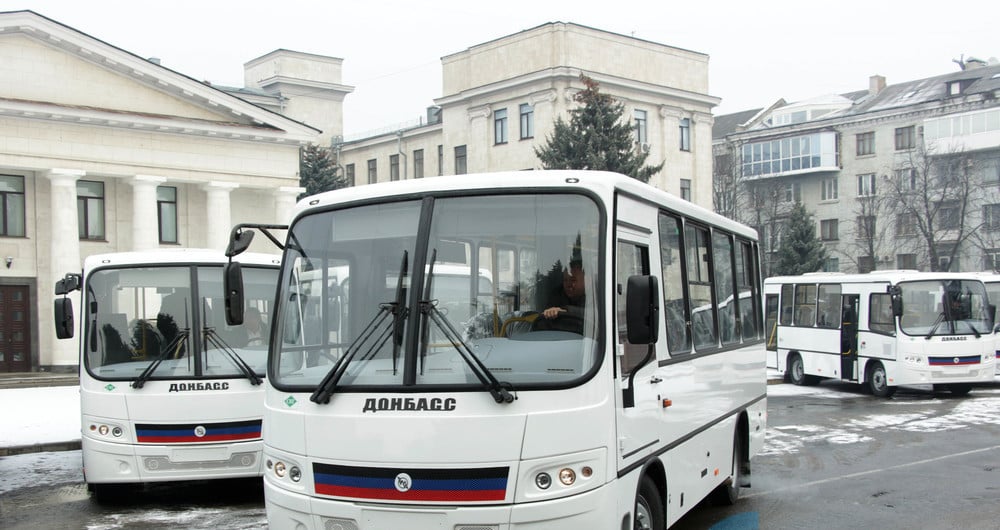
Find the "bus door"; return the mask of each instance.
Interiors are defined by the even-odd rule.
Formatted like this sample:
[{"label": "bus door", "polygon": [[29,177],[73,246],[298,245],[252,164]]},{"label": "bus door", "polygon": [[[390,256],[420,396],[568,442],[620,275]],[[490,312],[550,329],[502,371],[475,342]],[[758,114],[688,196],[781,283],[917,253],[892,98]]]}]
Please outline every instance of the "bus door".
[{"label": "bus door", "polygon": [[841,378],[850,381],[857,381],[858,340],[859,308],[859,295],[843,295],[842,300],[841,351]]}]

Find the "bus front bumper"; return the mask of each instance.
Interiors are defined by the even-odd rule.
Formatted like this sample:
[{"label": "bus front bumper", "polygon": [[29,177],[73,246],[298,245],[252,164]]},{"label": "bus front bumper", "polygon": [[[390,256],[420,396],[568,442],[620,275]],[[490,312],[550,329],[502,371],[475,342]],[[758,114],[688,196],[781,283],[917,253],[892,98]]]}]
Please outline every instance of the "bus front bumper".
[{"label": "bus front bumper", "polygon": [[85,477],[87,483],[132,483],[253,477],[262,475],[261,454],[263,443],[259,441],[214,445],[190,445],[182,447],[171,447],[159,445],[135,445],[105,442],[84,436],[81,442]]},{"label": "bus front bumper", "polygon": [[485,529],[498,530],[576,530],[583,528],[619,528],[620,521],[616,513],[617,499],[612,493],[613,488],[606,485],[577,495],[546,501],[509,505],[481,506],[424,506],[358,503],[319,498],[286,490],[273,484],[266,474],[264,480],[266,509],[269,529],[322,530],[333,528],[348,530],[397,530],[403,528],[410,530],[438,529],[461,530]]}]

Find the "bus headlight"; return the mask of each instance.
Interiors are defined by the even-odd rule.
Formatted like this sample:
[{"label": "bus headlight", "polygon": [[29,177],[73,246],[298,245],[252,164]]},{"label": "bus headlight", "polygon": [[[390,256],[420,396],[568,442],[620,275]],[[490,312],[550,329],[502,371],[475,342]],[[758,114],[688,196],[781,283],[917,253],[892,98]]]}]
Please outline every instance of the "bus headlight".
[{"label": "bus headlight", "polygon": [[534,484],[535,488],[527,487],[517,487],[515,495],[515,502],[532,502],[576,495],[599,487],[606,482],[604,475],[606,468],[606,451],[601,448],[577,453],[523,461],[519,474],[519,483]]},{"label": "bus headlight", "polygon": [[922,355],[912,354],[904,355],[904,361],[913,364],[922,365],[924,362],[924,358]]},{"label": "bus headlight", "polygon": [[547,473],[543,472],[535,475],[535,485],[540,489],[544,490],[548,489],[551,485],[552,481],[551,476]]},{"label": "bus headlight", "polygon": [[559,479],[562,484],[566,486],[570,486],[575,483],[576,479],[576,473],[573,469],[569,468],[564,468],[559,471]]},{"label": "bus headlight", "polygon": [[284,477],[286,473],[286,466],[283,462],[279,461],[274,463],[273,470],[276,476],[280,477]]},{"label": "bus headlight", "polygon": [[301,479],[301,472],[300,468],[296,466],[292,466],[289,470],[289,478],[294,482],[299,482]]}]

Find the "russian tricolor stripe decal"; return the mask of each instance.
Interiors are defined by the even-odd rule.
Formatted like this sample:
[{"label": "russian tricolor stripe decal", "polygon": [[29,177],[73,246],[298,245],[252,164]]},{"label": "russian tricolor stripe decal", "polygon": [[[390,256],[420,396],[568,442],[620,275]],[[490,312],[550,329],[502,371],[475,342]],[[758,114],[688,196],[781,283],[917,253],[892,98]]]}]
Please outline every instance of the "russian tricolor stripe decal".
[{"label": "russian tricolor stripe decal", "polygon": [[321,464],[315,463],[313,467],[316,494],[357,499],[406,501],[463,502],[503,501],[506,495],[508,467],[445,469],[407,469],[373,468]]}]

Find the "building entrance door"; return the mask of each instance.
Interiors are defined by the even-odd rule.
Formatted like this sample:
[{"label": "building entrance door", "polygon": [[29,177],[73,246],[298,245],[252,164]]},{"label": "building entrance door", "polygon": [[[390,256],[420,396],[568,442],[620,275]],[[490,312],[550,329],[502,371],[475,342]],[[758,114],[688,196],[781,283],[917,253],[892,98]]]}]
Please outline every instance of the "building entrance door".
[{"label": "building entrance door", "polygon": [[31,363],[30,359],[31,345],[29,314],[29,286],[0,286],[0,372],[27,372],[31,370]]}]

